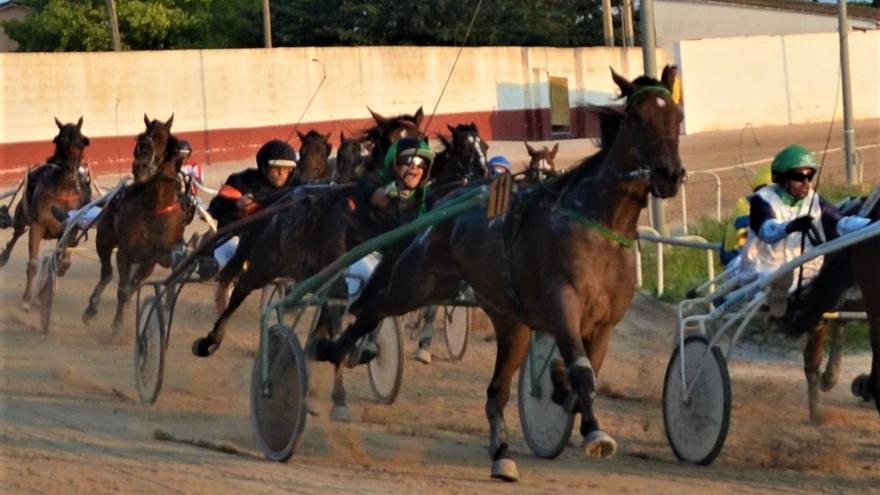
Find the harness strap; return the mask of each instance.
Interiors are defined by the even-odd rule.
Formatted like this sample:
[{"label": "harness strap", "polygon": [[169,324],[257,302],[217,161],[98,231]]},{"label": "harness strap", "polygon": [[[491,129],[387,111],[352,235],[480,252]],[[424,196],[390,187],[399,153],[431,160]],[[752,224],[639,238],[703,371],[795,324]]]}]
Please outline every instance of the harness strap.
[{"label": "harness strap", "polygon": [[50,193],[49,196],[53,199],[67,203],[80,200],[79,194],[73,194],[60,196],[56,195]]},{"label": "harness strap", "polygon": [[574,210],[561,206],[556,209],[560,213],[570,218],[580,224],[590,229],[595,231],[607,239],[618,244],[622,247],[633,247],[634,239],[623,235],[607,227],[601,223],[593,219],[589,218]]}]

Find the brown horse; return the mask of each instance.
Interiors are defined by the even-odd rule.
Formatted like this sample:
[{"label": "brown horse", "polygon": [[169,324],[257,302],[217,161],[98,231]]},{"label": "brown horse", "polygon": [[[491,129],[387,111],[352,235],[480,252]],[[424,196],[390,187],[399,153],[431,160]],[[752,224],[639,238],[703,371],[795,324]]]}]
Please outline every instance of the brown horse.
[{"label": "brown horse", "polygon": [[532,181],[541,180],[549,176],[554,175],[556,171],[555,158],[557,156],[559,149],[558,143],[554,145],[552,149],[544,146],[539,150],[531,146],[528,142],[524,142],[525,146],[530,157],[526,170],[526,178]]},{"label": "brown horse", "polygon": [[333,181],[340,184],[354,181],[359,167],[363,169],[368,155],[368,151],[363,140],[358,138],[347,138],[341,130],[340,135],[340,145],[335,159]]},{"label": "brown horse", "polygon": [[[44,164],[30,170],[27,176],[27,188],[23,198],[16,207],[13,220],[13,235],[0,256],[0,267],[5,265],[17,240],[29,228],[29,259],[26,272],[26,285],[22,300],[22,308],[29,309],[30,305],[33,279],[35,274],[40,243],[42,239],[58,239],[64,231],[64,225],[56,219],[52,212],[53,206],[64,212],[81,207],[92,199],[88,171],[82,165],[84,148],[89,145],[89,138],[83,135],[81,131],[83,120],[81,116],[76,124],[63,124],[55,117],[55,122],[59,132],[53,141],[55,145],[55,152]],[[62,258],[60,275],[63,275],[70,263],[70,253],[65,253]]]},{"label": "brown horse", "polygon": [[664,199],[675,195],[684,176],[678,151],[681,112],[670,97],[671,80],[661,83],[644,75],[631,82],[612,71],[612,77],[628,101],[623,112],[610,107],[596,109],[604,127],[619,126],[614,139],[607,139],[601,151],[558,178],[519,197],[507,216],[488,222],[485,210],[475,209],[423,231],[398,258],[389,281],[377,279],[381,264],[369,284],[389,282],[369,300],[361,301],[357,319],[336,341],[323,339],[309,349],[317,359],[340,363],[357,340],[385,317],[402,314],[455,295],[463,278],[474,289],[478,302],[491,318],[498,341],[494,374],[487,390],[486,413],[490,428],[489,452],[492,460],[491,476],[510,481],[519,479],[515,464],[510,457],[508,436],[503,412],[508,399],[512,377],[527,355],[530,328],[553,335],[565,364],[554,364],[554,399],[582,415],[583,450],[592,457],[608,457],[616,451],[616,442],[600,429],[593,411],[596,377],[604,361],[612,330],[626,312],[635,291],[635,261],[631,243],[636,235],[637,221],[650,193]]},{"label": "brown horse", "polygon": [[[165,122],[150,119],[144,114],[145,131],[138,135],[134,152],[133,170],[139,171],[141,181],[126,189],[121,198],[107,206],[97,224],[96,247],[101,263],[101,278],[94,289],[82,318],[85,323],[93,322],[96,316],[102,292],[113,276],[111,256],[113,249],[117,248],[116,262],[119,275],[117,294],[117,310],[111,327],[116,335],[121,326],[125,308],[131,295],[152,272],[157,262],[164,267],[171,266],[171,250],[182,244],[186,218],[181,203],[181,188],[178,181],[179,163],[177,156],[177,140],[170,132],[173,122],[173,115]],[[131,269],[134,264],[139,265],[132,276]]]},{"label": "brown horse", "polygon": [[298,184],[303,184],[320,182],[328,180],[334,172],[328,163],[328,158],[332,151],[332,146],[329,141],[329,134],[324,135],[312,129],[308,133],[304,134],[298,131],[297,132],[301,142],[301,146],[299,152],[300,156],[300,160],[295,171],[296,175],[294,181]]},{"label": "brown horse", "polygon": [[[789,310],[783,321],[786,332],[792,335],[801,335],[809,332],[807,344],[804,353],[804,368],[808,386],[808,403],[811,420],[818,420],[818,389],[828,390],[835,384],[839,367],[839,345],[833,343],[828,368],[820,376],[820,370],[824,355],[824,340],[830,326],[833,332],[832,339],[840,338],[840,327],[838,323],[822,320],[824,313],[840,308],[845,302],[845,294],[853,287],[859,287],[870,328],[873,357],[871,372],[865,387],[871,394],[880,413],[880,265],[875,261],[880,248],[880,237],[875,237],[827,256],[818,275],[804,290],[800,298],[794,295],[789,298],[788,306]],[[880,203],[867,215],[876,221],[880,218]]]}]

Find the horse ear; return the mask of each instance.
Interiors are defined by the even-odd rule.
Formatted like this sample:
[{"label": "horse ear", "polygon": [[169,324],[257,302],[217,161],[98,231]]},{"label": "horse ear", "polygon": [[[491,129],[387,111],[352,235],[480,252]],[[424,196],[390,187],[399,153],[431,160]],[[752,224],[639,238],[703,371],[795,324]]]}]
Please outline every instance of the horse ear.
[{"label": "horse ear", "polygon": [[147,127],[149,127],[150,121],[149,117],[148,116],[145,112],[144,114],[144,122]]},{"label": "horse ear", "polygon": [[296,132],[301,142],[305,140],[306,135],[301,132],[302,131],[297,130]]},{"label": "horse ear", "polygon": [[676,78],[678,70],[677,66],[667,64],[664,68],[662,72],[661,79],[662,84],[671,92]]},{"label": "horse ear", "polygon": [[381,126],[386,124],[389,120],[387,119],[381,115],[373,111],[371,108],[367,107],[369,111],[375,122]]},{"label": "horse ear", "polygon": [[529,155],[532,156],[533,156],[538,152],[526,141],[524,141],[525,146]]},{"label": "horse ear", "polygon": [[423,107],[420,106],[414,115],[415,124],[420,125],[422,121],[424,116]]},{"label": "horse ear", "polygon": [[328,140],[325,144],[325,157],[329,157],[331,155],[333,147],[332,146]]},{"label": "horse ear", "polygon": [[80,131],[83,124],[83,116],[80,116],[77,123],[77,130]]},{"label": "horse ear", "polygon": [[634,91],[634,87],[632,83],[624,77],[616,72],[613,68],[610,68],[613,81],[617,84],[621,91],[623,97],[627,97],[631,95]]},{"label": "horse ear", "polygon": [[346,138],[342,129],[340,132],[340,146],[344,141],[345,143]]},{"label": "horse ear", "polygon": [[447,127],[450,132],[454,135],[455,131],[455,128],[449,124],[447,124]]},{"label": "horse ear", "polygon": [[59,130],[63,128],[63,124],[61,123],[57,117],[54,117],[54,122],[55,120],[56,125],[59,129]]},{"label": "horse ear", "polygon": [[444,136],[440,134],[437,134],[438,139],[440,140],[443,145],[445,149],[451,149],[453,148],[453,144]]},{"label": "horse ear", "polygon": [[83,135],[83,140],[84,146],[89,146],[90,144],[90,140],[88,137],[84,136]]},{"label": "horse ear", "polygon": [[173,112],[167,121],[166,121],[164,125],[166,129],[166,130],[170,132],[173,122],[174,118],[174,114]]},{"label": "horse ear", "polygon": [[559,150],[559,146],[557,142],[552,149],[550,154],[551,158],[555,158]]}]

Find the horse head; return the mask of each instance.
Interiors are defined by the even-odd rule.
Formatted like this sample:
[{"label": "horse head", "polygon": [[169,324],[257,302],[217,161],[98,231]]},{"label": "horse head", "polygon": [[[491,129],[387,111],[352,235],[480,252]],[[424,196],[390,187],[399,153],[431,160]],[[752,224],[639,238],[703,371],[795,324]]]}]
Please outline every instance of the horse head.
[{"label": "horse head", "polygon": [[340,145],[337,154],[335,176],[334,181],[341,183],[345,183],[353,181],[356,175],[356,169],[364,164],[368,152],[362,139],[354,138],[346,138],[343,132],[340,132]]},{"label": "horse head", "polygon": [[144,117],[145,131],[137,136],[133,155],[132,174],[136,182],[147,182],[159,169],[160,165],[169,160],[176,162],[173,158],[176,153],[176,141],[172,136],[170,132],[173,122],[174,114],[165,122],[149,118],[145,112]]},{"label": "horse head", "polygon": [[372,147],[371,157],[368,161],[368,168],[373,170],[381,169],[385,155],[391,144],[403,137],[410,136],[423,137],[420,126],[424,117],[423,110],[420,106],[414,115],[404,114],[389,118],[381,115],[368,108],[376,124],[372,127],[364,131],[364,137],[365,145]]},{"label": "horse head", "polygon": [[301,141],[300,154],[300,160],[296,172],[302,182],[311,183],[319,181],[328,178],[331,172],[328,163],[328,158],[332,150],[332,146],[329,141],[329,134],[324,135],[314,130],[311,130],[306,134],[296,131]]},{"label": "horse head", "polygon": [[63,125],[56,116],[55,122],[59,130],[58,134],[53,140],[55,147],[54,155],[47,161],[73,170],[77,169],[82,159],[84,150],[90,143],[89,138],[82,134],[81,129],[84,120],[81,116],[76,124],[68,123]]},{"label": "horse head", "polygon": [[662,82],[647,76],[640,76],[631,82],[611,69],[612,78],[621,90],[621,97],[626,98],[620,130],[616,139],[620,143],[629,147],[628,152],[635,160],[637,170],[648,182],[649,190],[655,197],[666,198],[674,196],[686,176],[679,154],[679,131],[683,116],[682,112],[671,96],[672,85],[670,65],[664,69],[664,77]]},{"label": "horse head", "polygon": [[528,154],[530,159],[527,169],[530,171],[542,172],[540,171],[556,171],[555,158],[557,156],[559,149],[558,143],[554,144],[553,149],[549,148],[545,145],[540,149],[536,149],[527,142],[524,142]]},{"label": "horse head", "polygon": [[489,175],[486,156],[489,146],[480,136],[477,126],[473,123],[468,124],[460,124],[454,127],[447,126],[452,136],[448,139],[442,136],[438,136],[444,145],[444,167],[438,167],[432,175],[444,174],[450,174],[460,177],[485,177]]}]

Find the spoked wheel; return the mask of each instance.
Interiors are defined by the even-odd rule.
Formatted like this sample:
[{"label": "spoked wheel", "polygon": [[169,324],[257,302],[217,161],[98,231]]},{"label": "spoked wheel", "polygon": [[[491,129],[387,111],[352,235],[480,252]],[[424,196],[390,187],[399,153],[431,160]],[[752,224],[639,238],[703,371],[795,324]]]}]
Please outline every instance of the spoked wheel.
[{"label": "spoked wheel", "polygon": [[165,360],[166,346],[165,318],[163,312],[161,301],[154,296],[148,296],[139,303],[135,330],[134,363],[136,384],[141,404],[153,404],[156,400],[162,387]]},{"label": "spoked wheel", "polygon": [[57,266],[52,256],[47,256],[42,258],[39,274],[37,288],[37,296],[39,305],[40,319],[40,328],[43,333],[48,333],[50,325],[52,308],[56,289],[57,271]]},{"label": "spoked wheel", "polygon": [[251,386],[251,410],[256,439],[265,456],[271,460],[283,462],[289,459],[295,450],[305,426],[307,412],[306,405],[306,398],[308,391],[308,379],[305,361],[305,356],[298,339],[290,328],[277,324],[268,329],[267,373],[265,383],[262,378],[262,353],[258,352],[254,363]]},{"label": "spoked wheel", "polygon": [[388,317],[383,320],[373,334],[374,341],[378,348],[378,355],[368,363],[368,371],[371,388],[378,402],[385,404],[392,404],[398,395],[402,384],[404,365],[404,338],[402,324],[398,318]]},{"label": "spoked wheel", "polygon": [[538,334],[532,341],[530,350],[520,370],[518,385],[518,402],[521,425],[527,442],[532,453],[538,457],[548,459],[557,457],[564,449],[571,435],[575,418],[574,414],[567,412],[559,405],[552,401],[553,385],[550,372],[551,361],[561,358],[552,336]]},{"label": "spoked wheel", "polygon": [[[666,372],[663,393],[663,412],[666,435],[673,452],[681,460],[695,464],[708,465],[716,458],[724,445],[729,425],[731,402],[731,387],[725,358],[718,347],[709,348],[709,341],[704,336],[694,335],[684,339],[684,384],[682,378],[681,347],[677,347],[671,356]],[[686,401],[686,387],[692,387]]]},{"label": "spoked wheel", "polygon": [[460,306],[444,306],[444,332],[446,344],[451,358],[456,361],[461,360],[465,353],[467,348],[471,324],[470,312],[468,307]]},{"label": "spoked wheel", "polygon": [[[262,312],[270,305],[284,298],[287,285],[285,284],[277,283],[273,283],[263,287],[261,294],[260,306]],[[282,312],[277,310],[274,315],[275,321],[277,323],[283,323],[281,316]]]}]

